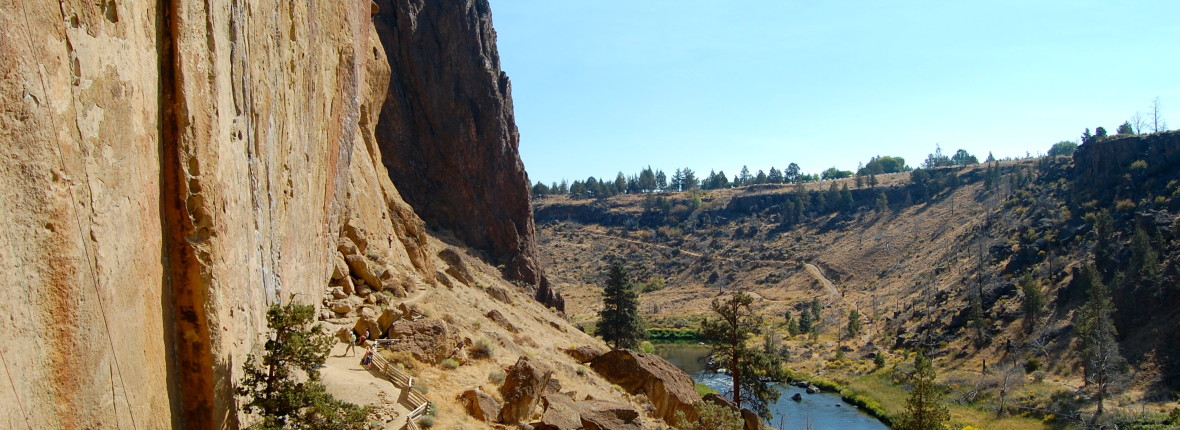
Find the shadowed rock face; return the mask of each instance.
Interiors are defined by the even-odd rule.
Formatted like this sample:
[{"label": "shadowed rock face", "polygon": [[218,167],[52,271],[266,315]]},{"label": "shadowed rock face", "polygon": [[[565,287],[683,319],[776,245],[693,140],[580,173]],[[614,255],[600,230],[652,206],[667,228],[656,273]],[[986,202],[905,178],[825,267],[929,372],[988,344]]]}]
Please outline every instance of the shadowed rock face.
[{"label": "shadowed rock face", "polygon": [[416,1],[412,0],[377,0],[379,12],[373,19],[391,67],[389,91],[378,122],[377,137],[384,163],[403,197],[430,226],[450,231],[469,246],[485,251],[493,264],[504,266],[504,276],[530,284],[538,300],[563,311],[563,299],[551,289],[538,264],[534,225],[530,207],[529,182],[518,153],[519,135],[514,121],[510,81],[501,69],[487,0]]}]

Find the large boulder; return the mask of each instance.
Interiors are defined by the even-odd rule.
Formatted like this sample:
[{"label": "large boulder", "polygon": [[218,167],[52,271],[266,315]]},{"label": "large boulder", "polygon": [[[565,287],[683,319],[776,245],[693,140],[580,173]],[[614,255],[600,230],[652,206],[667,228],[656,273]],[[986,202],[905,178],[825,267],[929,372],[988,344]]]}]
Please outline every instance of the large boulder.
[{"label": "large boulder", "polygon": [[490,395],[476,388],[466,390],[460,394],[459,399],[469,415],[481,421],[488,422],[494,422],[499,416],[501,407],[497,401]]},{"label": "large boulder", "polygon": [[602,351],[590,345],[584,345],[572,348],[566,349],[563,351],[580,363],[587,363],[597,358],[602,355]]},{"label": "large boulder", "polygon": [[639,412],[630,405],[621,403],[595,400],[574,403],[580,414],[582,427],[587,430],[638,430],[642,428],[638,422]]},{"label": "large boulder", "polygon": [[457,252],[450,248],[446,248],[439,252],[438,256],[449,266],[445,271],[450,276],[467,285],[474,285],[475,279],[468,269],[466,264],[462,260],[461,256]]},{"label": "large boulder", "polygon": [[354,325],[353,330],[355,330],[358,336],[363,335],[368,331],[370,337],[366,340],[371,340],[380,338],[382,334],[381,328],[373,319],[360,318]]},{"label": "large boulder", "polygon": [[395,321],[400,320],[402,316],[401,312],[395,309],[391,308],[383,309],[381,315],[377,319],[377,323],[380,327],[385,328],[390,327]]},{"label": "large boulder", "polygon": [[346,263],[350,269],[352,275],[363,280],[365,284],[374,289],[380,288],[382,283],[375,270],[374,263],[369,261],[363,255],[345,255]]},{"label": "large boulder", "polygon": [[437,319],[423,319],[412,321],[403,319],[392,323],[385,334],[386,338],[396,340],[386,347],[395,351],[409,351],[420,361],[427,363],[436,363],[448,356],[454,343],[450,332],[445,322]]},{"label": "large boulder", "polygon": [[681,370],[659,356],[623,350],[613,350],[590,361],[590,366],[607,380],[619,386],[631,394],[644,393],[656,409],[656,415],[670,423],[674,422],[677,411],[682,411],[688,420],[697,420],[697,412],[693,405],[701,399],[696,391],[694,381]]},{"label": "large boulder", "polygon": [[499,310],[491,310],[485,315],[488,319],[512,333],[518,333],[519,329],[505,318],[502,313],[499,312]]},{"label": "large boulder", "polygon": [[515,364],[507,369],[505,381],[499,390],[504,401],[501,411],[500,422],[509,425],[528,421],[540,399],[543,392],[552,377],[553,372],[551,368],[543,363],[535,362],[526,356],[521,356]]},{"label": "large boulder", "polygon": [[564,394],[550,394],[543,397],[544,412],[540,421],[531,423],[534,429],[541,430],[574,430],[582,428],[582,424],[581,415],[574,403],[573,399]]},{"label": "large boulder", "polygon": [[740,412],[744,423],[743,430],[763,430],[763,420],[754,412],[748,409],[742,408]]}]

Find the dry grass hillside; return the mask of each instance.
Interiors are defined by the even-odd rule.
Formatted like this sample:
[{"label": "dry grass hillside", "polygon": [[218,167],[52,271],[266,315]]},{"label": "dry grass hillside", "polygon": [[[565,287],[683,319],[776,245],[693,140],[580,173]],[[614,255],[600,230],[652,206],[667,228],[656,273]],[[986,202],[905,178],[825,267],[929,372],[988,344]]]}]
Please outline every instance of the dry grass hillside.
[{"label": "dry grass hillside", "polygon": [[[380,315],[387,309],[409,308],[416,321],[442,321],[446,328],[446,338],[433,338],[422,332],[415,334],[412,343],[419,343],[428,353],[436,349],[442,360],[425,360],[410,354],[399,354],[379,349],[396,366],[415,378],[414,387],[423,392],[433,405],[427,419],[435,429],[509,428],[500,424],[484,422],[470,416],[459,397],[462,392],[476,387],[503,403],[499,388],[504,382],[505,370],[523,356],[550,367],[562,393],[571,393],[576,400],[588,398],[626,403],[642,413],[638,422],[644,428],[659,428],[663,421],[652,416],[646,398],[629,395],[568,355],[563,350],[589,345],[603,352],[608,349],[603,342],[578,330],[555,311],[538,302],[518,286],[504,279],[499,270],[468,254],[465,247],[431,237],[429,241],[430,255],[449,257],[435,259],[434,264],[448,273],[438,272],[438,283],[418,282],[418,289],[411,291],[404,297],[374,293],[376,303],[365,302],[347,314],[325,313],[327,327],[338,333],[356,327],[369,316]],[[397,406],[405,401],[394,394],[386,398],[357,396],[372,390],[365,386],[377,383],[388,393],[398,392],[375,372],[364,373],[363,384],[349,378],[333,385],[333,375],[363,370],[355,363],[364,351],[359,351],[356,357],[342,361],[347,368],[344,372],[327,373],[325,379],[335,395],[362,405],[371,405],[393,412],[378,418],[391,419],[386,428],[401,428],[407,408]],[[333,358],[344,352],[344,343],[333,348]]]},{"label": "dry grass hillside", "polygon": [[[1000,161],[997,179],[985,164],[934,171],[925,196],[913,186],[910,173],[879,175],[876,189],[857,188],[852,179],[806,184],[811,199],[847,184],[855,198],[854,208],[825,211],[815,199],[803,220],[791,220],[790,203],[801,190],[793,186],[761,186],[652,196],[622,195],[600,200],[547,196],[534,202],[543,261],[557,289],[566,297],[570,320],[590,330],[598,316],[605,265],[613,259],[625,259],[640,290],[641,312],[650,328],[696,328],[714,298],[742,288],[760,298],[761,312],[772,324],[763,334],[783,338],[793,370],[823,375],[897,401],[884,407],[897,412],[904,394],[874,369],[872,356],[884,354],[890,369],[905,369],[912,350],[930,350],[953,399],[970,408],[954,409],[955,422],[991,428],[1036,428],[1044,422],[1069,423],[1060,413],[1082,414],[1093,409],[1086,392],[1071,318],[1085,298],[1077,280],[1080,266],[1091,259],[1096,235],[1084,216],[1104,209],[1113,214],[1118,252],[1103,270],[1109,283],[1124,282],[1114,288],[1121,346],[1132,367],[1111,406],[1126,413],[1177,408],[1176,324],[1176,293],[1167,284],[1176,278],[1174,226],[1178,225],[1175,168],[1153,168],[1154,176],[1139,172],[1112,174],[1114,182],[1138,184],[1120,187],[1112,194],[1091,185],[1069,157]],[[1137,225],[1149,232],[1165,281],[1150,287],[1127,280],[1130,241]],[[820,334],[814,338],[786,334],[785,313],[795,318],[812,298],[822,302]],[[1046,312],[1037,318],[1026,318],[1019,281],[1026,274],[1046,296]],[[1003,400],[1007,409],[1032,417],[1028,422],[972,418],[997,409]],[[863,315],[864,330],[851,339],[844,331],[852,309]],[[969,319],[968,308],[973,296],[980,300],[985,316],[978,322]]]}]

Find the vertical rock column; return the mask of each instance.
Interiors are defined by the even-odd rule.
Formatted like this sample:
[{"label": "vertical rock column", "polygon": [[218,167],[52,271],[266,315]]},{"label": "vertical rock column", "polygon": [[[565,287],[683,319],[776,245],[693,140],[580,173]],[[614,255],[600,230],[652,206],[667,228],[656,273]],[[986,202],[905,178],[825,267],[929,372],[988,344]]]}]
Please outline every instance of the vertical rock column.
[{"label": "vertical rock column", "polygon": [[506,277],[528,284],[539,301],[563,310],[563,299],[551,289],[538,263],[534,224],[530,207],[529,182],[518,152],[519,135],[514,120],[509,78],[501,70],[489,5],[486,0],[455,0],[435,2],[404,0],[378,0],[379,12],[373,19],[392,68],[388,94],[378,122],[377,138],[386,168],[404,197],[429,226],[450,231],[470,246],[485,252],[492,263],[501,266]]}]

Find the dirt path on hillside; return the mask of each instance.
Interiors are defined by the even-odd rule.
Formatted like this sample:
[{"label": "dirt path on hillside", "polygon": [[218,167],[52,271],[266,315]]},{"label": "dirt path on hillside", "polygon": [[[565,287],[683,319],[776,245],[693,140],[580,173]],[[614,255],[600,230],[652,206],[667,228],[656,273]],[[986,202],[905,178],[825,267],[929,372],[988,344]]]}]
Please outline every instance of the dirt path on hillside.
[{"label": "dirt path on hillside", "polygon": [[750,262],[770,265],[779,264],[798,264],[798,260],[780,260],[748,259],[737,259],[714,254],[707,256],[701,253],[687,250],[682,247],[676,247],[621,237],[604,233],[588,232],[583,231],[581,232],[574,232],[574,234],[579,234],[595,236],[639,245],[663,249],[677,252],[699,258],[705,257],[732,263],[743,262]]},{"label": "dirt path on hillside", "polygon": [[829,301],[834,302],[840,299],[840,292],[823,274],[821,270],[813,264],[808,263],[804,265],[805,269],[817,280],[822,284],[828,292]]},{"label": "dirt path on hillside", "polygon": [[323,366],[320,370],[323,382],[328,392],[338,399],[362,406],[372,406],[383,411],[386,416],[392,416],[392,421],[385,423],[385,429],[401,429],[410,410],[396,401],[402,397],[402,391],[389,380],[362,367],[359,363],[364,353],[363,349],[359,347],[355,356],[340,356],[348,346],[343,343],[336,343],[330,352]]}]

